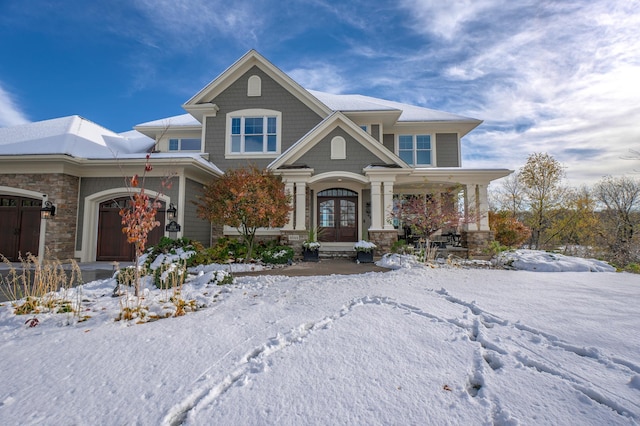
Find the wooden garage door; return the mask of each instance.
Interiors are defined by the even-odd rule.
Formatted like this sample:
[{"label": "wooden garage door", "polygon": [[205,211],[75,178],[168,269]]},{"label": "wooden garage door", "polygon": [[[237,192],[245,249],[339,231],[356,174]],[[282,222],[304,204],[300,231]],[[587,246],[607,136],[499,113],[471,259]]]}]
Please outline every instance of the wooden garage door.
[{"label": "wooden garage door", "polygon": [[[129,200],[129,196],[101,203],[99,209],[98,232],[98,240],[96,261],[133,261],[135,256],[133,244],[128,243],[126,235],[122,231],[121,217],[119,213],[122,208],[124,208]],[[157,213],[156,218],[161,224],[159,227],[155,227],[148,235],[147,247],[158,243],[164,234],[164,228],[165,206],[162,202],[162,206]]]},{"label": "wooden garage door", "polygon": [[40,211],[42,203],[41,200],[15,196],[4,195],[0,195],[0,252],[11,261],[17,261],[20,255],[25,255],[29,252],[37,257],[39,248],[40,222]]}]

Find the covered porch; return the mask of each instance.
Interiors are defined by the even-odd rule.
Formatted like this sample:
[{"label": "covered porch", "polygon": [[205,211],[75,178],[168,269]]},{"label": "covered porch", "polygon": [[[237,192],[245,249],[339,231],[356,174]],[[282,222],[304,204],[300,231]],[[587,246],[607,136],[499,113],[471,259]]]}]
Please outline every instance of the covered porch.
[{"label": "covered porch", "polygon": [[431,194],[438,196],[447,191],[454,194],[455,202],[464,218],[452,229],[442,229],[435,232],[439,240],[444,240],[444,234],[453,234],[457,242],[443,245],[447,249],[479,255],[492,239],[488,221],[488,186],[491,181],[507,175],[510,171],[500,170],[475,170],[454,168],[440,169],[417,169],[409,170],[390,167],[371,166],[364,169],[362,175],[348,172],[332,172],[315,175],[311,168],[281,171],[286,190],[291,196],[291,210],[288,224],[280,230],[282,237],[300,250],[309,230],[317,228],[328,230],[321,238],[321,254],[327,255],[353,252],[353,244],[360,239],[370,240],[378,246],[378,253],[389,252],[395,242],[405,237],[403,228],[392,219],[395,200],[402,195]]}]

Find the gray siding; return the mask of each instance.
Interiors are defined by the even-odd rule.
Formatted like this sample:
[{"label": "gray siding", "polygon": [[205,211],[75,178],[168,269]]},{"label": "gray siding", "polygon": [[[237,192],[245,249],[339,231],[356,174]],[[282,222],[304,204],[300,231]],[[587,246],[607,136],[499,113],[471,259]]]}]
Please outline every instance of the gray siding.
[{"label": "gray siding", "polygon": [[436,161],[437,167],[459,167],[458,138],[456,133],[436,133]]},{"label": "gray siding", "polygon": [[[104,177],[100,178],[82,178],[80,184],[80,193],[78,209],[78,224],[76,238],[76,250],[83,250],[82,241],[84,213],[84,201],[87,196],[106,190],[114,188],[121,188],[126,186],[124,177]],[[147,177],[145,181],[145,187],[150,190],[158,191],[162,190],[161,185],[162,178],[151,178]],[[174,178],[173,184],[171,189],[162,191],[174,201],[178,199],[178,180]]]},{"label": "gray siding", "polygon": [[[382,163],[382,161],[358,142],[345,131],[339,127],[331,132],[300,158],[296,163],[301,164],[305,164],[314,169],[315,174],[318,174],[333,171],[344,171],[362,174],[362,169],[370,164]],[[342,160],[331,160],[331,139],[337,136],[342,136],[346,142],[346,159]]]},{"label": "gray siding", "polygon": [[[263,168],[273,161],[276,157],[265,159],[225,160],[226,118],[227,113],[243,109],[255,108],[276,110],[282,113],[281,153],[287,149],[321,121],[321,117],[311,110],[294,96],[257,67],[254,67],[246,73],[214,99],[209,100],[220,108],[216,117],[207,118],[205,136],[205,152],[210,153],[210,161],[223,170],[233,167],[244,166],[250,164]],[[262,83],[262,95],[257,97],[247,97],[248,78],[254,75],[260,76]]]},{"label": "gray siding", "polygon": [[184,217],[183,236],[187,238],[201,242],[204,246],[209,246],[211,237],[211,226],[209,221],[201,219],[197,216],[197,206],[191,201],[196,199],[199,194],[200,196],[203,185],[190,179],[186,179],[185,186],[187,198],[184,208]]},{"label": "gray siding", "polygon": [[394,151],[394,147],[395,135],[393,134],[383,134],[383,145],[390,151],[395,153]]}]

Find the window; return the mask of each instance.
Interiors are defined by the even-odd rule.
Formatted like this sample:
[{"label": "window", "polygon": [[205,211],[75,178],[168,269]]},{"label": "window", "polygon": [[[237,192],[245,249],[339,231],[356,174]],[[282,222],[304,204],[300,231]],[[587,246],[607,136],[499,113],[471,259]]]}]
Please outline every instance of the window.
[{"label": "window", "polygon": [[279,154],[280,150],[280,127],[281,115],[278,111],[260,110],[245,110],[229,114],[227,120],[228,127],[227,154],[235,155],[239,154],[254,155],[265,155]]},{"label": "window", "polygon": [[399,135],[398,142],[398,156],[409,165],[431,165],[431,135]]},{"label": "window", "polygon": [[198,138],[183,138],[179,139],[169,139],[169,151],[201,151],[201,140]]}]

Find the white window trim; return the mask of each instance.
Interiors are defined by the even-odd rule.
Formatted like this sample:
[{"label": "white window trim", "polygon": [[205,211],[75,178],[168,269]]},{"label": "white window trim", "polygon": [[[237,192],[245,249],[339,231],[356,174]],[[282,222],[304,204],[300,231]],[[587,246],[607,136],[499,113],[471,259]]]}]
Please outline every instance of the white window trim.
[{"label": "white window trim", "polygon": [[[245,109],[226,113],[225,144],[225,158],[275,158],[281,154],[282,120],[282,113],[278,111],[265,109]],[[233,118],[244,117],[260,117],[275,116],[276,118],[276,151],[267,153],[236,153],[231,151],[232,146],[231,127]]]},{"label": "white window trim", "polygon": [[[420,132],[410,133],[409,132],[405,133],[397,134],[395,140],[395,154],[400,158],[400,153],[399,144],[400,136],[412,136],[413,140],[413,161],[409,165],[415,168],[425,168],[436,167],[435,160],[435,134],[424,132]],[[417,150],[416,136],[418,136],[427,135],[430,137],[430,143],[431,147],[429,151],[431,152],[431,164],[416,164]]]}]

